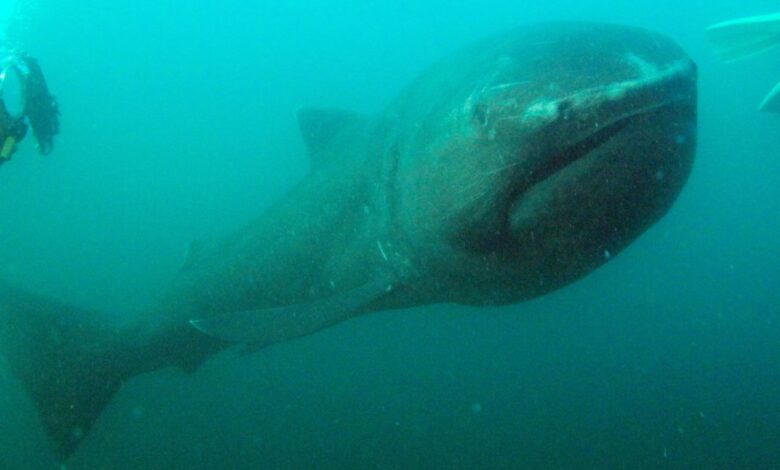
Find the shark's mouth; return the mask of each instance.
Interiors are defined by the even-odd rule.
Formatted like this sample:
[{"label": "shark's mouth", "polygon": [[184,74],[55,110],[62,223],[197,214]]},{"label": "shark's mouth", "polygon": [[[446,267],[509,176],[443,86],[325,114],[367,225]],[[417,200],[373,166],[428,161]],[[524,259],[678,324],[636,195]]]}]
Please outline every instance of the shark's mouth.
[{"label": "shark's mouth", "polygon": [[544,164],[535,171],[529,185],[526,190],[547,179],[569,166],[591,154],[603,146],[617,135],[633,121],[636,115],[632,115],[627,117],[620,119],[596,131],[585,138],[570,145],[546,158]]},{"label": "shark's mouth", "polygon": [[[649,106],[631,108],[611,119],[603,118],[598,120],[607,123],[590,133],[580,131],[581,138],[567,142],[561,142],[538,161],[531,176],[508,202],[506,221],[511,240],[515,241],[529,230],[539,232],[542,225],[557,234],[566,233],[576,226],[589,226],[590,222],[582,222],[581,218],[586,214],[600,219],[613,207],[647,206],[653,198],[652,193],[662,193],[667,182],[661,179],[649,181],[646,175],[665,174],[667,165],[673,165],[657,153],[650,153],[646,150],[658,145],[648,141],[642,129],[652,126],[675,114],[678,107],[685,108],[685,104],[673,99]],[[579,125],[579,129],[594,128],[592,115],[584,120],[591,125]],[[614,220],[614,225],[629,226],[628,220]],[[565,132],[556,129],[552,136],[566,136]],[[642,184],[642,189],[631,189]]]},{"label": "shark's mouth", "polygon": [[611,141],[627,127],[658,110],[690,101],[695,85],[695,68],[690,61],[681,61],[661,70],[655,70],[637,78],[579,91],[558,99],[537,101],[527,108],[521,118],[530,129],[529,137],[537,142],[536,147],[550,150],[535,156],[526,175],[526,184],[523,192],[544,181],[576,162],[589,156]]}]

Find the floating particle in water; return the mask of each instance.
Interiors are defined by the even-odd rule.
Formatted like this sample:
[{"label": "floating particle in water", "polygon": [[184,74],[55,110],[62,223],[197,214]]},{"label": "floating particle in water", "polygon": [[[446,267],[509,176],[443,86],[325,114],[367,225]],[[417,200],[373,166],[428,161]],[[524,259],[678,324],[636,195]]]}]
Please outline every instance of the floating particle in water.
[{"label": "floating particle in water", "polygon": [[471,414],[478,415],[482,412],[482,406],[480,402],[474,402],[470,407]]},{"label": "floating particle in water", "polygon": [[611,259],[612,255],[610,251],[608,250],[604,250],[603,254],[604,258],[608,260]]}]

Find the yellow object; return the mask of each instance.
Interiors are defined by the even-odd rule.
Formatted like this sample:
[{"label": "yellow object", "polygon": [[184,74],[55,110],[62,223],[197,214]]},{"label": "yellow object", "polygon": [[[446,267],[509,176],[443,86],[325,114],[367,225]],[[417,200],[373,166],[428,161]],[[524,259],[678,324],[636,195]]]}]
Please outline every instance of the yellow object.
[{"label": "yellow object", "polygon": [[5,160],[10,158],[14,150],[16,142],[15,138],[11,136],[8,136],[3,143],[2,150],[0,150],[0,159]]}]

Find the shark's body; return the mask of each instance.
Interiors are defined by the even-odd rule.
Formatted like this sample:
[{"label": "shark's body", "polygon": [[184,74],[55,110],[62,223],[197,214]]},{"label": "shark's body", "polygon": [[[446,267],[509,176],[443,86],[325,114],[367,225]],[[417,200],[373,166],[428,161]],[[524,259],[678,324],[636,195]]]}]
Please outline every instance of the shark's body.
[{"label": "shark's body", "polygon": [[414,83],[380,116],[370,119],[335,110],[304,110],[298,118],[312,159],[312,172],[284,199],[246,227],[225,238],[194,244],[186,264],[158,307],[133,328],[105,327],[76,309],[5,287],[0,288],[0,347],[34,399],[59,455],[69,455],[124,379],[169,365],[192,370],[209,356],[239,341],[252,349],[311,333],[348,318],[374,311],[443,302],[477,305],[507,304],[538,296],[578,279],[611,258],[666,212],[685,182],[691,166],[695,144],[696,101],[695,66],[677,46],[661,36],[643,30],[595,24],[562,23],[526,27],[473,46],[434,67]]}]

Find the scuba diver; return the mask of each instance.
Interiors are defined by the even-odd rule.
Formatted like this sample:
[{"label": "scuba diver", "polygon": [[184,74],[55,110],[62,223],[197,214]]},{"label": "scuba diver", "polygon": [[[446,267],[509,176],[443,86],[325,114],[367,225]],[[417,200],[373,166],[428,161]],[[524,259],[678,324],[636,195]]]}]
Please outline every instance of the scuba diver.
[{"label": "scuba diver", "polygon": [[[714,47],[715,54],[722,60],[726,62],[731,62],[747,58],[775,48],[780,46],[780,13],[770,14],[771,15],[755,16],[735,19],[716,24],[707,28],[707,34]],[[759,106],[759,110],[780,113],[780,83],[777,83]]]},{"label": "scuba diver", "polygon": [[28,123],[37,142],[37,147],[40,153],[45,155],[51,152],[53,145],[53,139],[59,130],[59,109],[55,98],[50,94],[40,66],[36,60],[17,50],[7,50],[0,47],[0,165],[9,160],[15,151],[17,145],[24,137],[28,130]]}]

